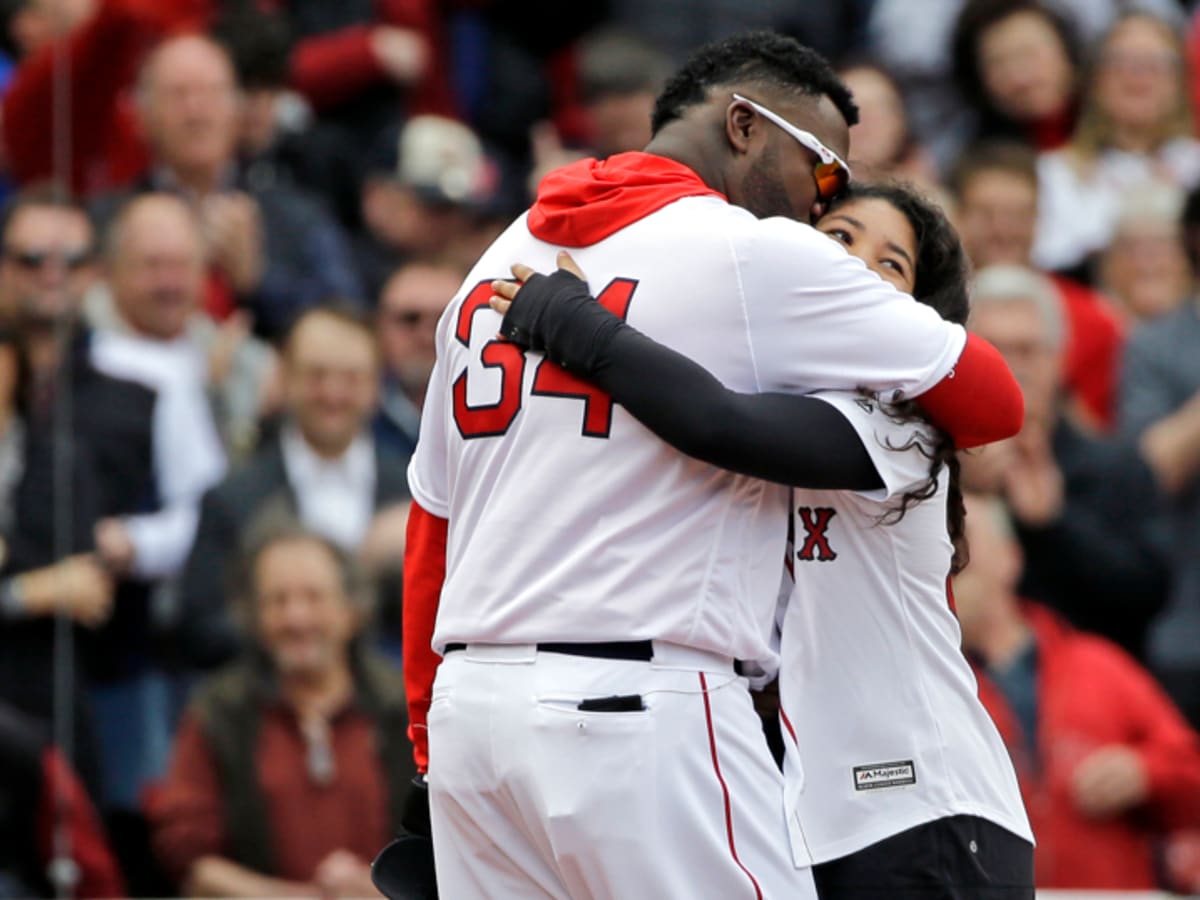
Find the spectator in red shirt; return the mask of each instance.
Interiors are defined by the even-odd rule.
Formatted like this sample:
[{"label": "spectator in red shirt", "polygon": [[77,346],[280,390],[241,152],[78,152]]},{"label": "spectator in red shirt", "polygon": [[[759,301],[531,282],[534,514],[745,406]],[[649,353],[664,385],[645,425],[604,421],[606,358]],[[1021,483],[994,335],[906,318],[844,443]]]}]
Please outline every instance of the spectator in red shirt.
[{"label": "spectator in red shirt", "polygon": [[1010,749],[1037,840],[1036,881],[1038,888],[1147,889],[1157,887],[1156,845],[1169,831],[1200,826],[1200,740],[1149,674],[1113,643],[1074,629],[1047,608],[1023,602],[1015,592],[1022,565],[1021,554],[1001,501],[976,495],[967,497],[967,531],[972,561],[953,583],[965,650],[979,659],[980,695]]},{"label": "spectator in red shirt", "polygon": [[[3,103],[3,139],[14,179],[23,185],[53,175],[56,140],[70,140],[71,187],[85,197],[126,186],[144,169],[148,153],[136,124],[131,95],[143,56],[157,41],[172,33],[205,28],[228,3],[222,0],[75,0],[58,4],[67,14],[52,28],[48,16],[14,14],[10,33],[24,57]],[[336,115],[351,125],[363,121],[363,109],[374,109],[357,132],[361,141],[367,139],[387,117],[395,118],[405,97],[412,112],[453,113],[440,19],[431,0],[379,0],[373,3],[338,3],[327,0],[255,0],[255,7],[288,13],[298,37],[288,60],[289,82],[323,115]],[[55,128],[57,64],[67,66],[71,109],[67,135]],[[51,45],[61,33],[68,33],[65,55]],[[19,10],[40,5],[28,0]]]},{"label": "spectator in red shirt", "polygon": [[1071,136],[1078,113],[1079,73],[1082,52],[1071,21],[1057,10],[1038,0],[971,0],[964,5],[955,25],[952,49],[955,80],[966,101],[979,112],[976,136],[990,138],[1004,137],[1020,140],[1039,150],[1051,150],[1065,143]]},{"label": "spectator in red shirt", "polygon": [[[972,264],[977,270],[991,265],[1018,265],[1032,268],[1032,251],[1037,223],[1039,183],[1034,152],[1018,144],[990,143],[979,145],[963,155],[949,185],[958,205],[956,223]],[[1117,374],[1124,341],[1124,326],[1112,302],[1076,280],[1051,274],[1066,321],[1064,353],[1064,385],[1083,419],[1105,431],[1115,423]]]},{"label": "spectator in red shirt", "polygon": [[1102,634],[1141,659],[1149,622],[1166,601],[1170,555],[1161,517],[1164,500],[1145,452],[1128,439],[1098,436],[1083,424],[1065,400],[1062,379],[1062,345],[1067,325],[1052,284],[1046,277],[1023,267],[999,265],[978,270],[973,281],[970,330],[999,349],[1020,384],[1025,402],[1025,419],[1018,436],[961,456],[964,488],[1002,495],[1009,505],[1025,557],[1021,595],[1042,602],[1067,616],[1078,627]]},{"label": "spectator in red shirt", "polygon": [[[137,112],[141,128],[152,150],[152,162],[134,186],[134,192],[169,191],[186,199],[200,218],[207,245],[210,273],[203,307],[214,318],[223,319],[237,307],[252,313],[256,330],[266,338],[281,335],[301,311],[331,296],[359,302],[363,295],[346,240],[332,218],[315,200],[285,185],[262,186],[250,183],[236,157],[240,96],[232,62],[225,48],[202,35],[181,35],[162,42],[145,61],[139,80]],[[111,209],[111,197],[96,205]]]},{"label": "spectator in red shirt", "polygon": [[297,39],[290,61],[291,83],[323,118],[349,129],[361,146],[402,113],[454,116],[458,110],[450,88],[450,68],[438,0],[358,0],[354,2],[332,2],[328,0],[259,0],[258,6],[285,10]]},{"label": "spectator in red shirt", "polygon": [[[101,0],[96,4],[70,3],[59,4],[73,14],[59,20],[60,28],[36,27],[18,46],[25,52],[3,101],[0,128],[12,177],[20,185],[53,178],[65,142],[72,190],[83,197],[129,184],[144,168],[148,158],[129,95],[144,53],[168,32],[202,26],[211,0]],[[66,68],[69,124],[65,131],[58,124],[63,97],[59,92],[59,66]],[[19,18],[12,25],[19,34]]]},{"label": "spectator in red shirt", "polygon": [[341,897],[373,895],[368,863],[399,826],[413,770],[400,673],[367,652],[358,639],[367,616],[367,595],[347,557],[330,542],[296,526],[276,525],[248,551],[246,615],[256,641],[246,658],[203,683],[182,721],[168,778],[148,800],[156,851],[189,896],[306,896]]}]

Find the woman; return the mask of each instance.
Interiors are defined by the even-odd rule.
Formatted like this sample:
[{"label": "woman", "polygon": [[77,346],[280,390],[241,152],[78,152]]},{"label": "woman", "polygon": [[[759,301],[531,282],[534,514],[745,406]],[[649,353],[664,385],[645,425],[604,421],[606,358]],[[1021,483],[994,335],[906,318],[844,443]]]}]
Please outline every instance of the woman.
[{"label": "woman", "polygon": [[1078,104],[1078,74],[1081,52],[1071,24],[1063,15],[1038,0],[970,0],[963,8],[957,20],[952,41],[954,79],[969,106],[979,113],[974,139],[1014,138],[1041,150],[1051,150],[1067,142],[1074,127]]},{"label": "woman", "polygon": [[1188,74],[1183,40],[1170,24],[1147,13],[1135,12],[1120,17],[1099,43],[1085,82],[1083,105],[1078,124],[1069,145],[1039,158],[1040,216],[1033,256],[1038,268],[1067,271],[1081,265],[1110,242],[1125,197],[1157,181],[1187,190],[1200,183],[1200,141],[1196,141],[1188,85]]},{"label": "woman", "polygon": [[[493,307],[506,314],[502,331],[596,382],[645,425],[685,453],[738,472],[794,485],[795,583],[781,618],[781,716],[786,732],[786,805],[796,861],[813,869],[822,900],[870,896],[1003,898],[1032,897],[1032,838],[1007,752],[976,695],[976,683],[959,649],[960,632],[947,598],[947,576],[963,564],[961,499],[950,489],[953,446],[909,409],[896,408],[865,394],[751,395],[730,392],[701,367],[633,330],[587,297],[585,286],[567,271],[543,278],[522,265],[513,268],[526,287],[496,281]],[[904,188],[856,186],[823,217],[818,227],[898,288],[912,293],[951,321],[965,322],[968,307],[962,247],[941,212]]]}]

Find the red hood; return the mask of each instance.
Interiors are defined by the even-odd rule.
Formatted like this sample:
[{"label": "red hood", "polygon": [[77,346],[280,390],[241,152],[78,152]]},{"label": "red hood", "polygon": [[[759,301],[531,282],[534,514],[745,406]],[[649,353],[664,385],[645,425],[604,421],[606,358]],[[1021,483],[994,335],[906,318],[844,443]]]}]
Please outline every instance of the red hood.
[{"label": "red hood", "polygon": [[555,170],[543,179],[528,218],[529,231],[539,239],[558,246],[581,247],[593,244],[677,200],[692,196],[725,196],[706,185],[692,169],[662,156],[640,152],[630,152],[613,156],[606,160],[586,159]]}]

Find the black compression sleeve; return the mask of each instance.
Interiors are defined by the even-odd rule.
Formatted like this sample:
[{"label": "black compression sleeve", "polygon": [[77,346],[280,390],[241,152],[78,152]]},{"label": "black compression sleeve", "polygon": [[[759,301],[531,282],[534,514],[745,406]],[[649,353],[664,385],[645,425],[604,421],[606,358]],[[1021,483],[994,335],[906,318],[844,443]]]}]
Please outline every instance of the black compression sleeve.
[{"label": "black compression sleeve", "polygon": [[504,335],[524,347],[540,350],[575,374],[593,380],[655,434],[688,455],[735,472],[795,486],[825,489],[872,490],[883,484],[856,431],[839,411],[819,399],[781,394],[743,394],[730,391],[700,365],[642,335],[595,302],[583,281],[562,270],[549,276],[533,275],[523,286],[500,328]]},{"label": "black compression sleeve", "polygon": [[821,489],[870,490],[882,487],[881,479],[857,432],[837,408],[816,398],[775,393],[743,394],[727,389],[703,367],[623,324],[607,332],[595,351],[591,378],[656,435],[686,454],[728,470],[792,486]]}]

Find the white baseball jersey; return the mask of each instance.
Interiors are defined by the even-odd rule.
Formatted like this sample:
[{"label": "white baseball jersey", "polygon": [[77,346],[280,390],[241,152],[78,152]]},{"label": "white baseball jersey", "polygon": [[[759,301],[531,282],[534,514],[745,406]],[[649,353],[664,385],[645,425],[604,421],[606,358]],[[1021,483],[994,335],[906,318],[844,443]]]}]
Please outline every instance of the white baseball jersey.
[{"label": "white baseball jersey", "polygon": [[876,401],[857,394],[824,392],[815,395],[839,409],[857,430],[885,485],[875,492],[794,490],[796,583],[782,619],[780,690],[785,723],[786,800],[796,862],[805,865],[837,859],[922,823],[957,814],[979,816],[1033,841],[1011,760],[997,730],[978,698],[975,677],[962,653],[960,627],[948,601],[947,580],[953,550],[946,527],[947,475],[943,468],[936,496],[910,506],[900,522],[880,522],[902,495],[928,479],[930,460],[913,441],[930,446],[931,430],[920,423],[898,422]]},{"label": "white baseball jersey", "polygon": [[[658,639],[772,665],[777,660],[768,645],[785,534],[788,489],[715,469],[673,451],[601,394],[542,358],[495,339],[501,318],[487,307],[491,279],[506,277],[517,260],[549,272],[558,248],[533,238],[522,216],[485,252],[438,324],[438,352],[409,479],[414,498],[428,511],[449,520],[446,569],[433,644],[438,651],[448,642],[620,641]],[[589,246],[571,250],[599,298],[641,331],[695,359],[736,391],[804,391],[820,386],[896,388],[908,394],[922,393],[950,372],[965,343],[965,333],[885,283],[833,241],[808,226],[781,219],[761,220],[715,196],[679,199]]]}]

